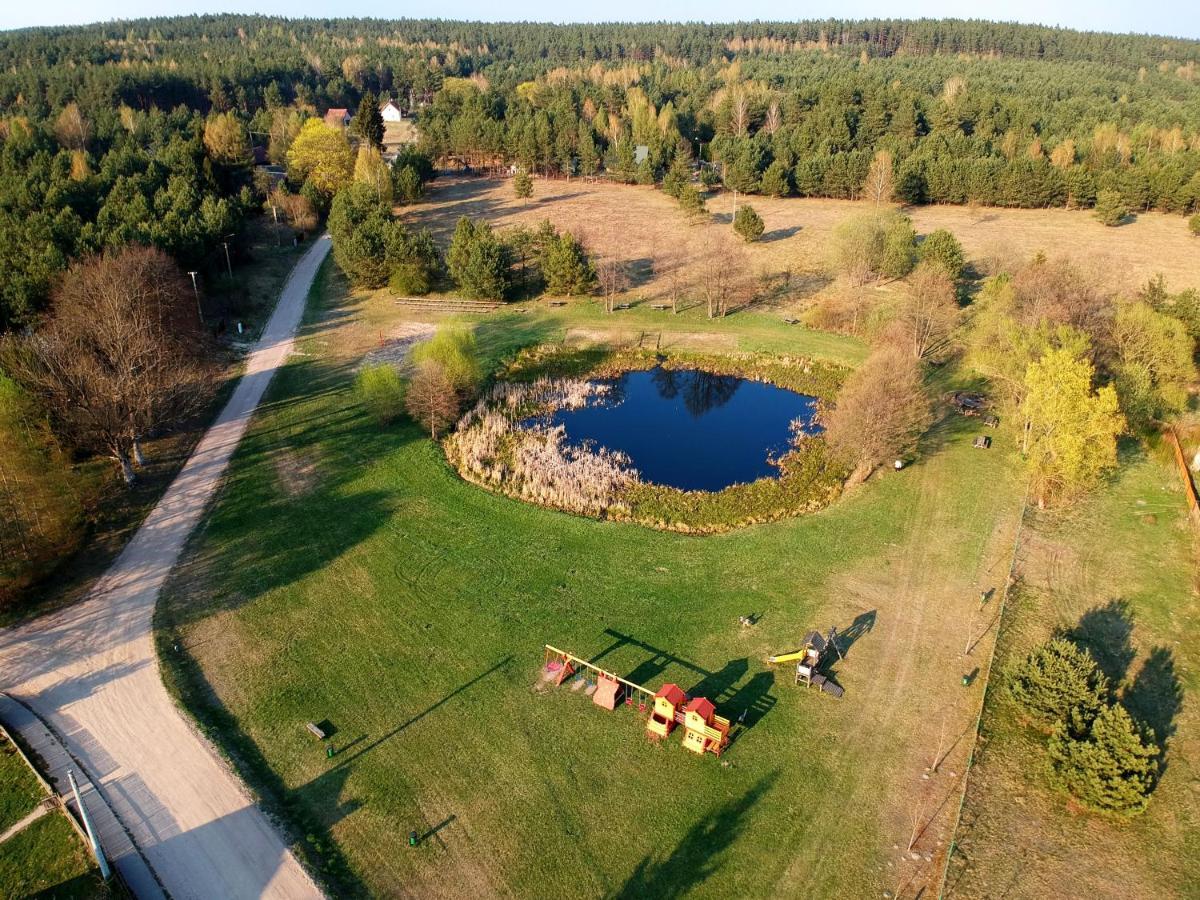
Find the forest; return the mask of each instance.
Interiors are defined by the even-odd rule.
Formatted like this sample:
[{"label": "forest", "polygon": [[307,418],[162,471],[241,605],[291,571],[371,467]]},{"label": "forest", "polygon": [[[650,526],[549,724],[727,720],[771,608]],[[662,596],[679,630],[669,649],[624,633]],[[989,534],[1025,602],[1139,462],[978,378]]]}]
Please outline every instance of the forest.
[{"label": "forest", "polygon": [[[1100,191],[1117,191],[1128,209],[1189,213],[1200,205],[1200,42],[967,21],[839,21],[721,25],[570,25],[453,23],[443,21],[303,20],[225,15],[161,19],[5,33],[0,43],[0,330],[28,323],[44,305],[54,278],[76,256],[133,241],[152,244],[194,268],[261,203],[268,187],[252,178],[250,143],[281,163],[302,119],[331,107],[356,108],[364,95],[391,96],[418,119],[428,155],[479,164],[506,160],[541,173],[606,173],[620,181],[659,182],[676,156],[709,161],[708,186],[779,195],[858,197],[877,151],[891,154],[899,201],[1031,207],[1093,204]],[[222,124],[233,138],[221,145]]]}]

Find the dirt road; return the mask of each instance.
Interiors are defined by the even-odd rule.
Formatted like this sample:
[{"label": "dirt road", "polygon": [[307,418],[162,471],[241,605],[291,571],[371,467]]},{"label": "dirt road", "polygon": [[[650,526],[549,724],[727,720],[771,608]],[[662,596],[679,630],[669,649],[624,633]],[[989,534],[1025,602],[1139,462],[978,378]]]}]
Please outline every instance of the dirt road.
[{"label": "dirt road", "polygon": [[0,635],[0,687],[29,705],[52,725],[113,808],[168,892],[174,897],[312,897],[321,895],[269,822],[209,744],[198,736],[167,694],[160,678],[152,631],[152,618],[159,591],[213,494],[273,374],[288,356],[311,284],[331,245],[322,237],[300,260],[284,287],[277,306],[230,401],[127,547],[84,602]]}]

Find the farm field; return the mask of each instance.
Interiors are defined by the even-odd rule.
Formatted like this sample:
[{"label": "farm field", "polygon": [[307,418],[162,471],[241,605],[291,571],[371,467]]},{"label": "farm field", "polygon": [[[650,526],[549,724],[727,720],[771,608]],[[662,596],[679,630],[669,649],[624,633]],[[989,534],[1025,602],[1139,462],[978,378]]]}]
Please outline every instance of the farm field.
[{"label": "farm field", "polygon": [[[635,274],[631,295],[658,298],[666,292],[661,276],[648,271],[651,259],[683,246],[699,256],[722,227],[727,232],[733,203],[729,193],[708,199],[709,218],[691,225],[670,197],[651,187],[537,179],[531,201],[517,200],[509,180],[457,178],[434,181],[428,188],[427,202],[400,210],[403,219],[414,226],[429,227],[440,240],[447,242],[459,216],[484,217],[496,227],[518,224],[532,226],[548,217],[558,228],[576,231],[601,255],[613,255],[629,263]],[[1200,285],[1196,243],[1181,217],[1148,212],[1118,228],[1104,227],[1087,210],[1030,210],[929,205],[907,209],[919,234],[942,228],[950,230],[962,244],[970,262],[985,268],[992,259],[1024,261],[1041,251],[1050,256],[1066,256],[1085,264],[1089,272],[1102,274],[1130,294],[1161,272],[1172,291]],[[749,268],[757,273],[790,271],[797,279],[798,295],[812,295],[829,283],[824,273],[834,227],[852,213],[872,208],[864,201],[753,196],[747,200],[763,217],[766,229],[760,242],[747,248]]]},{"label": "farm field", "polygon": [[[296,356],[275,383],[234,463],[223,494],[170,585],[158,619],[168,682],[285,820],[339,892],[447,896],[517,893],[527,896],[782,893],[911,894],[940,880],[995,624],[973,613],[981,591],[1003,587],[1022,496],[1002,434],[991,454],[971,449],[969,421],[950,417],[933,429],[922,462],[869,483],[818,515],[703,540],[562,515],[490,494],[455,478],[438,449],[407,423],[382,431],[359,411],[348,389],[353,370],[381,335],[413,328],[383,295],[347,297],[340,276],[326,269]],[[722,759],[694,759],[677,745],[651,746],[633,709],[603,713],[581,693],[541,686],[542,644],[562,646],[653,687],[669,680],[716,700],[721,710],[748,726]],[[763,660],[798,643],[806,629],[832,626],[854,635],[845,659],[833,668],[847,695],[841,702],[797,687]],[[477,322],[481,345],[493,364],[522,344],[564,336],[590,323],[587,301],[552,313],[494,314]],[[755,315],[709,324],[711,332],[739,343],[771,330]],[[332,725],[333,760],[303,727],[310,721]],[[924,779],[941,742],[946,759]],[[753,628],[739,628],[738,615],[760,616]],[[411,829],[423,838],[419,848],[405,846]]]}]

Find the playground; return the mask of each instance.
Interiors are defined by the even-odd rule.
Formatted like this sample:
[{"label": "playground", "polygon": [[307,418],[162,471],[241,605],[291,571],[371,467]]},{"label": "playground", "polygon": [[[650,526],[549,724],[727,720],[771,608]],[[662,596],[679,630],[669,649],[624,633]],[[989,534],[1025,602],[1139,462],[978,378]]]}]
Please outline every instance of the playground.
[{"label": "playground", "polygon": [[[696,538],[560,514],[490,493],[457,479],[438,448],[407,423],[382,431],[357,408],[348,389],[358,360],[400,323],[395,308],[377,297],[349,297],[329,272],[317,287],[297,354],[274,384],[233,463],[229,481],[168,586],[159,615],[159,647],[169,684],[293,834],[297,848],[339,895],[702,896],[912,896],[937,888],[955,820],[998,614],[998,598],[982,604],[980,595],[1003,588],[1022,500],[1010,453],[972,451],[973,429],[958,415],[936,425],[920,461],[865,485],[818,514],[714,537]],[[515,348],[580,326],[570,314],[482,318],[477,333],[490,365]],[[814,631],[826,644],[832,626],[836,653],[823,653],[815,671],[844,692],[841,697],[796,680],[803,657],[771,664],[769,658],[804,652]],[[775,326],[744,315],[711,327],[725,339],[765,345],[778,338]],[[281,448],[305,460],[311,474],[302,491],[283,483],[276,468]],[[719,736],[720,752],[688,752],[688,711]],[[672,704],[666,736],[649,734],[659,693]],[[575,667],[560,682],[556,658]]]}]

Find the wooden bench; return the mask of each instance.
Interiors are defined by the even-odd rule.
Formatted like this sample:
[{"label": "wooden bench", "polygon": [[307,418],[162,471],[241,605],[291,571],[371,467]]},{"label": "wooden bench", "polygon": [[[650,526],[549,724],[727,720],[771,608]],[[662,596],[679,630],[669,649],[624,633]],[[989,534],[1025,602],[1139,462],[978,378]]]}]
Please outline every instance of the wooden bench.
[{"label": "wooden bench", "polygon": [[325,731],[317,724],[309,721],[306,726],[307,730],[315,736],[319,740],[325,740],[327,736]]}]

